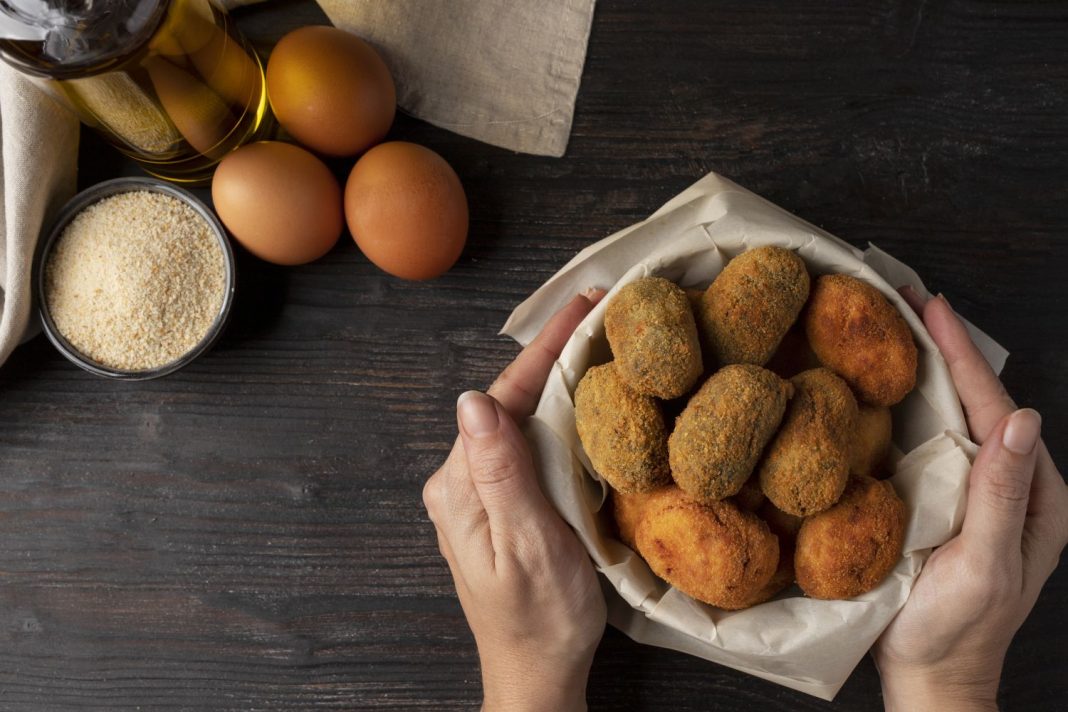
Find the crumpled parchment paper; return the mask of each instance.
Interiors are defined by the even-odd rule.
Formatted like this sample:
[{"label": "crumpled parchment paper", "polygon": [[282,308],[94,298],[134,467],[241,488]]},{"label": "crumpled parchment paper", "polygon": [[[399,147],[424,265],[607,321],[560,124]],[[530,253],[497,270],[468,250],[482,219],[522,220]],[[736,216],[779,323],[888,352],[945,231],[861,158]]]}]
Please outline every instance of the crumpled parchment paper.
[{"label": "crumpled parchment paper", "polygon": [[[551,315],[577,293],[594,285],[611,291],[578,328],[552,370],[536,412],[526,426],[545,493],[582,541],[603,578],[611,623],[637,641],[686,652],[824,699],[832,699],[860,660],[903,605],[929,553],[959,532],[964,510],[967,476],[977,447],[970,440],[961,407],[945,363],[923,325],[895,290],[909,283],[922,295],[929,294],[914,271],[873,245],[862,252],[720,176],[710,173],[643,221],[586,248],[513,312],[501,332],[526,345]],[[895,473],[891,481],[909,510],[903,557],[891,574],[873,591],[851,600],[825,601],[806,598],[795,585],[767,603],[742,611],[728,612],[697,602],[658,579],[640,557],[614,538],[605,504],[607,490],[584,454],[575,427],[573,391],[588,367],[611,359],[603,328],[604,308],[621,285],[647,275],[663,276],[685,287],[706,287],[731,257],[747,249],[768,244],[795,250],[805,259],[811,273],[846,272],[875,286],[905,315],[919,349],[918,387],[893,410]],[[969,324],[971,334],[997,372],[1003,367],[1008,352]]]}]

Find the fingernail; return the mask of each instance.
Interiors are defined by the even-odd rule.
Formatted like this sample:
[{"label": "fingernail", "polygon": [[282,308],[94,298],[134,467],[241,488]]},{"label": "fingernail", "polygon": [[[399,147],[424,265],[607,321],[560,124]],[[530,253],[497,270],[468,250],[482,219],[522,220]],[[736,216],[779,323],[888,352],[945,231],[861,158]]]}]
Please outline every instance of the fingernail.
[{"label": "fingernail", "polygon": [[461,394],[457,402],[457,412],[461,427],[470,436],[479,437],[491,434],[497,431],[499,426],[499,419],[495,403],[492,398],[478,391],[468,391]]},{"label": "fingernail", "polygon": [[595,287],[589,287],[580,293],[582,297],[583,297],[592,303],[596,303],[605,293],[602,289]]},{"label": "fingernail", "polygon": [[936,298],[940,300],[944,303],[951,309],[952,309],[952,307],[943,293],[940,292],[937,296]]},{"label": "fingernail", "polygon": [[1033,409],[1028,408],[1016,411],[1011,415],[1003,433],[1002,440],[1005,448],[1017,454],[1024,455],[1029,454],[1034,448],[1040,436],[1041,428],[1041,415]]}]

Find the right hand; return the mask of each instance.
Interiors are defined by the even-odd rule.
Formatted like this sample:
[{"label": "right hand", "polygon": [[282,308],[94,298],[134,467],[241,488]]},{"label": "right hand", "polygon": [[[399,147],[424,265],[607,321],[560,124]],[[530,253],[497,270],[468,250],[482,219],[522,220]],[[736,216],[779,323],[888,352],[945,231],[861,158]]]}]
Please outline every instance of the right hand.
[{"label": "right hand", "polygon": [[944,298],[931,299],[925,305],[915,291],[905,288],[901,293],[919,314],[944,356],[962,402],[972,439],[982,446],[971,470],[966,511],[961,533],[935,551],[927,561],[906,604],[871,650],[881,675],[886,710],[996,710],[996,695],[1005,653],[1012,638],[1033,607],[1043,585],[1056,567],[1068,539],[1068,488],[1040,438],[1041,418],[1034,409],[1018,409]]}]

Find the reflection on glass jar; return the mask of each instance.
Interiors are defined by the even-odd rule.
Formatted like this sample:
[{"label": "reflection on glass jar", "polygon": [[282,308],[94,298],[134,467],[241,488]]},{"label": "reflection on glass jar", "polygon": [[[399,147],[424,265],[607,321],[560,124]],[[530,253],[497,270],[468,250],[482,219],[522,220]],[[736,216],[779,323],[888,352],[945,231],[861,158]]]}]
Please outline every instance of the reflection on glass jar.
[{"label": "reflection on glass jar", "polygon": [[209,0],[0,0],[0,57],[34,78],[73,109],[82,121],[94,128],[153,175],[179,182],[200,182],[208,178],[215,164],[229,151],[264,134],[270,122],[262,64],[225,11]]}]

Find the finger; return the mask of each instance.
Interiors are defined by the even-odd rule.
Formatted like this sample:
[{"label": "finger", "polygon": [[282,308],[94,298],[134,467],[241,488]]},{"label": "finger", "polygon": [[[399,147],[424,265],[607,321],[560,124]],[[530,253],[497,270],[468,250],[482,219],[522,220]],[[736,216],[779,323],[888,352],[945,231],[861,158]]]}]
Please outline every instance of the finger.
[{"label": "finger", "polygon": [[1032,484],[1032,496],[1029,503],[1028,514],[1041,516],[1051,512],[1061,513],[1068,524],[1068,486],[1054,463],[1044,442],[1039,440],[1034,480]]},{"label": "finger", "polygon": [[970,473],[967,506],[961,535],[964,546],[980,561],[998,567],[1020,560],[1022,535],[1036,462],[1041,424],[1040,414],[1030,408],[1015,412],[998,423],[980,450]]},{"label": "finger", "polygon": [[534,412],[550,370],[576,327],[589,313],[605,294],[603,290],[595,289],[576,296],[550,319],[535,339],[525,347],[488,390],[488,394],[498,401],[513,419],[521,421]]},{"label": "finger", "polygon": [[907,303],[913,310],[918,315],[922,316],[924,306],[927,300],[914,288],[910,285],[905,285],[898,288],[898,291]]},{"label": "finger", "polygon": [[939,348],[948,366],[962,404],[973,439],[981,445],[998,422],[1017,408],[989,364],[972,341],[964,326],[943,296],[928,301],[924,308],[923,317],[926,327]]},{"label": "finger", "polygon": [[461,396],[458,402],[458,418],[470,475],[489,522],[490,535],[494,550],[499,555],[516,532],[540,527],[551,515],[551,510],[537,481],[527,444],[518,428],[501,405],[489,396],[470,390]]},{"label": "finger", "polygon": [[429,517],[451,550],[459,553],[465,562],[476,565],[492,558],[488,520],[484,509],[467,471],[466,455],[461,441],[458,437],[451,452],[444,465],[424,485],[423,498]]}]

